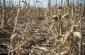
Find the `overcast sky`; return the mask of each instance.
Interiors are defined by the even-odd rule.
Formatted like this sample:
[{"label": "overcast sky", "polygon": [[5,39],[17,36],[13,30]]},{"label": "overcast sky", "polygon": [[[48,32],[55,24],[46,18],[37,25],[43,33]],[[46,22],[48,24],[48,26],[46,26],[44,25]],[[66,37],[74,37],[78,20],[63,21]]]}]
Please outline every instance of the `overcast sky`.
[{"label": "overcast sky", "polygon": [[[49,0],[39,0],[40,2],[39,6],[43,7],[47,7],[48,1]],[[56,1],[57,1],[58,4],[60,4],[61,0],[56,0],[51,0],[53,6],[54,4],[55,6]],[[20,3],[19,2],[19,0],[13,0],[12,0],[14,4]],[[34,1],[36,0],[30,0],[30,4],[33,5],[34,5]],[[79,0],[80,2],[81,3],[82,2],[83,4],[85,0]],[[63,0],[63,4],[65,1],[67,0]],[[78,0],[74,0],[76,4],[76,2]],[[21,4],[22,5],[23,5],[22,1]],[[28,3],[29,0],[26,2]],[[71,1],[73,0],[68,0]],[[9,0],[5,0],[7,1]],[[2,1],[3,1],[4,0],[2,0]],[[23,0],[20,0],[21,1]]]},{"label": "overcast sky", "polygon": [[[38,0],[42,2],[38,5],[45,7],[47,7],[47,4],[48,0]],[[61,0],[55,0],[51,0],[51,1],[54,5],[56,1],[57,1],[58,5],[59,4]],[[33,5],[35,0],[30,0],[30,4]],[[80,2],[84,2],[85,0],[79,0]],[[13,0],[17,2],[20,0]],[[76,2],[78,0],[74,0],[76,4]],[[67,0],[62,0],[65,1]],[[73,0],[68,0],[71,1]],[[23,4],[22,2],[21,4]],[[63,1],[63,3],[64,3],[64,2]]]}]

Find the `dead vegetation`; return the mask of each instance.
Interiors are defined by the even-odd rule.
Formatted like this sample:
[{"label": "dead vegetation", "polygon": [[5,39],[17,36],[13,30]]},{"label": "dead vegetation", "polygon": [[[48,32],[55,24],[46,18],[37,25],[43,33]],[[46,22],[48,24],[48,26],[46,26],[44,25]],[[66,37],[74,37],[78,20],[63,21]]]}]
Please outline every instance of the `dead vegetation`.
[{"label": "dead vegetation", "polygon": [[[30,0],[29,1],[29,3],[27,3],[27,0],[23,1],[19,0],[19,5],[17,6],[15,6],[11,0],[8,0],[12,3],[6,3],[6,0],[1,1],[1,0],[0,1],[0,54],[7,53],[5,54],[12,55],[84,55],[85,53],[85,3],[79,3],[79,0],[76,1],[78,1],[77,4],[74,4],[74,0],[71,2],[68,0],[66,0],[65,4],[62,4],[63,0],[61,2],[61,4],[57,4],[57,1],[55,5],[56,6],[52,6],[52,0],[48,0],[48,7],[46,8],[41,7],[37,6],[40,5],[40,1],[36,0],[35,2],[34,0],[34,6],[31,6],[30,4]],[[22,2],[24,3],[24,7],[20,5],[20,2]]]}]

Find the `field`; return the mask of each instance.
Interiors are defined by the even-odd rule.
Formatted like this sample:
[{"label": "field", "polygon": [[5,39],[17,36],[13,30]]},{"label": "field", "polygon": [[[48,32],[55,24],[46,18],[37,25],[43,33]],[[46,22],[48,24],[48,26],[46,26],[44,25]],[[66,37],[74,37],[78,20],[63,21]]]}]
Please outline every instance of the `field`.
[{"label": "field", "polygon": [[[16,7],[11,0],[9,0],[9,3],[6,3],[6,0],[0,0],[0,55],[32,55],[85,55],[85,2],[83,3],[78,2],[81,0],[78,0],[76,4],[75,5],[74,0],[71,2],[68,0],[62,4],[63,0],[62,0],[60,4],[56,3],[55,5],[51,5],[54,3],[50,2],[53,0],[48,0],[48,7],[45,7],[47,8],[37,6],[36,4],[40,5],[40,1],[36,0],[35,2],[34,0],[35,6],[31,6],[30,3],[31,2],[24,1],[19,0],[19,2]],[[22,7],[20,4],[20,2],[22,2],[24,3]]]}]

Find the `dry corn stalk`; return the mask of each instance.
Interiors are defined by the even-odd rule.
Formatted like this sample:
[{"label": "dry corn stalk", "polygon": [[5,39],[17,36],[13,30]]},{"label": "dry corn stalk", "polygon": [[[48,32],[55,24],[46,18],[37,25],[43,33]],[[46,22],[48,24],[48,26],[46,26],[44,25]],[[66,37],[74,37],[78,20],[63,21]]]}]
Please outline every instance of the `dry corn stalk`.
[{"label": "dry corn stalk", "polygon": [[13,33],[15,33],[17,26],[18,19],[20,11],[20,8],[17,9],[17,14],[14,21],[14,26]]},{"label": "dry corn stalk", "polygon": [[[75,25],[73,25],[70,31],[66,33],[66,34],[62,40],[61,42],[61,46],[69,45],[67,46],[69,46],[71,51],[74,53],[74,52],[72,51],[76,49],[73,47],[75,42],[78,42],[76,43],[80,45],[77,46],[79,46],[78,50],[79,54],[80,55],[81,49],[81,45],[82,37],[81,33],[74,30]],[[76,40],[77,38],[79,41],[79,42]],[[71,46],[70,47],[70,45],[71,45]]]},{"label": "dry corn stalk", "polygon": [[[14,23],[15,26],[14,26],[13,33],[12,34],[14,34],[15,32],[17,27],[16,26],[17,26],[18,16],[19,16],[20,8],[17,9],[17,14],[15,18]],[[13,52],[11,52],[11,55],[13,55]],[[13,43],[10,43],[10,45],[13,44]],[[9,51],[10,51],[11,48],[9,48]],[[10,55],[10,52],[7,53]],[[16,40],[13,41],[14,43]],[[12,46],[14,48],[14,46]],[[17,36],[15,35],[17,37]],[[12,40],[11,40],[12,41]]]}]

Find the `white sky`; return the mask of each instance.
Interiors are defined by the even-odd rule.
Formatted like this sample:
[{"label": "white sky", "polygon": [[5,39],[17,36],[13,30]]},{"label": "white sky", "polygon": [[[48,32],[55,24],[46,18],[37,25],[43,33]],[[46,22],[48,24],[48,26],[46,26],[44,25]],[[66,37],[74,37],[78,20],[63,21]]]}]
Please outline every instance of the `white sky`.
[{"label": "white sky", "polygon": [[[42,7],[47,7],[48,0],[38,0],[42,2],[38,5]],[[19,2],[19,0],[13,0],[12,0],[14,4],[18,4]],[[30,0],[30,4],[32,5],[36,5],[34,3],[35,0]],[[52,5],[56,3],[56,0],[50,0],[52,1]],[[59,5],[61,0],[57,0],[57,2]],[[79,0],[80,2],[84,2],[85,0]],[[78,0],[74,0],[76,4],[76,2]],[[22,1],[21,4],[22,5],[23,5]],[[28,3],[29,0],[26,2]],[[67,0],[62,0],[64,1],[65,1]],[[10,0],[5,0],[8,1]],[[68,0],[71,1],[73,0]],[[0,0],[2,1],[4,0]],[[21,1],[23,0],[20,0]],[[63,1],[63,3],[64,3],[64,2]]]}]

